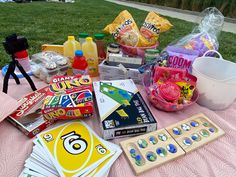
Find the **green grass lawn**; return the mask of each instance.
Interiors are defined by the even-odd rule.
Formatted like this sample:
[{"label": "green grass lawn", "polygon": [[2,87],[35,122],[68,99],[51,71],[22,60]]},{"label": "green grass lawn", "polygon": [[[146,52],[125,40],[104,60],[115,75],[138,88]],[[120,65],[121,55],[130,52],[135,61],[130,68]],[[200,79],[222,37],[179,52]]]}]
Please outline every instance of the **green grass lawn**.
[{"label": "green grass lawn", "polygon": [[[45,43],[56,44],[61,44],[66,40],[68,35],[74,35],[77,37],[79,32],[87,32],[92,36],[98,32],[102,32],[102,29],[116,17],[120,11],[127,9],[133,16],[139,26],[142,24],[147,14],[147,12],[115,4],[100,0],[77,0],[74,4],[56,3],[38,2],[18,4],[16,3],[0,3],[0,40],[3,41],[6,36],[12,33],[23,35],[28,39],[30,46],[29,53],[32,54],[40,51],[41,45]],[[166,17],[174,26],[171,30],[160,35],[160,49],[162,49],[169,43],[174,40],[191,32],[194,25],[195,24],[174,18]],[[219,38],[220,44],[220,51],[224,58],[236,62],[236,34],[222,32]],[[0,45],[0,68],[9,62],[9,57],[5,52],[2,45]],[[109,34],[106,38],[107,42],[112,41],[112,38]]]}]

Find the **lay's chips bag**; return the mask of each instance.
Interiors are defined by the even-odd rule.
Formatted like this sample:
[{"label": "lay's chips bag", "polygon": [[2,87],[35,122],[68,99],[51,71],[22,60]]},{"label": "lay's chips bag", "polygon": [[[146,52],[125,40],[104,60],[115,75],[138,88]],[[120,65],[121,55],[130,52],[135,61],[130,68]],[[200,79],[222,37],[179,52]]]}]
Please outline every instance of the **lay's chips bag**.
[{"label": "lay's chips bag", "polygon": [[144,46],[149,46],[149,44],[147,40],[141,35],[137,26],[133,18],[130,13],[126,10],[124,10],[118,15],[112,23],[108,25],[104,28],[104,32],[106,32],[112,34],[119,44],[123,44],[123,45],[139,47]]},{"label": "lay's chips bag", "polygon": [[149,13],[146,18],[144,22],[142,27],[140,28],[140,32],[142,36],[143,36],[148,40],[150,45],[152,45],[156,43],[159,37],[159,33],[164,32],[168,30],[172,27],[172,25],[168,20],[164,18],[159,16],[159,15],[154,12],[149,12]]}]

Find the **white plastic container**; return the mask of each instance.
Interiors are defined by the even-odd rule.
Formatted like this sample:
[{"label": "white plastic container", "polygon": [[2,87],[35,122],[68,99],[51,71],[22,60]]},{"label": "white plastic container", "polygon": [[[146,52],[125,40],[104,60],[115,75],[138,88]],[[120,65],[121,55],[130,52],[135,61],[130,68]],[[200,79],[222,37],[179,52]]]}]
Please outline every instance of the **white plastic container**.
[{"label": "white plastic container", "polygon": [[[198,79],[197,83],[197,87],[199,92],[199,98],[197,102],[198,103],[213,110],[221,110],[225,109],[232,104],[236,97],[236,63],[231,62],[223,59],[221,55],[217,51],[209,50],[201,57],[196,58],[192,65],[192,74],[196,76]],[[214,52],[218,54],[220,58],[209,57],[205,55],[210,52]]]}]

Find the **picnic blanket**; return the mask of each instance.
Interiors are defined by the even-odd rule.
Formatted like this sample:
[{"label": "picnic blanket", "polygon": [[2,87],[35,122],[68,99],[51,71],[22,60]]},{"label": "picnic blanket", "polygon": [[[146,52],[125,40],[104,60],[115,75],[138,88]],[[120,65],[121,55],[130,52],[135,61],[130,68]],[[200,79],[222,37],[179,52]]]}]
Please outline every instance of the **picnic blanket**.
[{"label": "picnic blanket", "polygon": [[[192,176],[190,177],[198,176],[211,177],[215,176],[219,177],[223,176],[232,177],[236,177],[236,101],[227,110],[221,111],[212,111],[195,103],[194,105],[185,110],[173,113],[169,113],[157,110],[146,100],[148,105],[150,108],[158,123],[158,129],[162,128],[187,118],[197,113],[201,112],[205,114],[225,131],[225,135],[217,140],[206,145],[190,153],[185,156],[170,162],[162,166],[146,172],[139,176],[142,177],[157,177],[161,176],[170,177],[180,176],[183,177]],[[31,89],[25,79],[21,79],[21,84],[16,86],[14,80],[10,80],[8,91],[7,95],[1,92],[0,93],[0,172],[0,177],[14,177],[19,176],[23,168],[24,162],[32,151],[33,142],[20,131],[5,120],[2,120],[10,113],[17,108],[18,104],[16,100],[20,98],[31,91]],[[126,159],[124,154],[122,154],[112,167],[109,174],[110,177],[132,177],[134,174]],[[93,117],[85,119],[83,120],[101,136],[101,131],[99,128],[98,116],[95,112]],[[47,84],[35,78],[34,79],[37,89],[44,86]],[[114,143],[119,144],[120,141],[128,138],[117,139],[111,141]],[[144,97],[146,99],[142,86],[137,86]],[[3,79],[0,75],[0,88],[2,91],[2,85]]]}]

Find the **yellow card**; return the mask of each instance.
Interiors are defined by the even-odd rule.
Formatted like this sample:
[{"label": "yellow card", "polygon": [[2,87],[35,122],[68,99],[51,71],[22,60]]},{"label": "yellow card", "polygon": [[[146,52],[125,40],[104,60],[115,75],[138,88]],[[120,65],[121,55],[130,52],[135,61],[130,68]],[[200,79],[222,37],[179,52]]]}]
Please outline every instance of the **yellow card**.
[{"label": "yellow card", "polygon": [[109,146],[104,145],[103,141],[84,123],[78,120],[77,121],[73,121],[44,132],[38,135],[40,141],[46,150],[53,162],[61,177],[66,177],[79,176],[83,174],[93,170],[101,163],[108,158],[114,153]]},{"label": "yellow card", "polygon": [[105,160],[100,164],[99,165],[97,168],[89,173],[87,173],[83,174],[87,177],[98,177],[105,176],[105,175],[107,172],[111,167],[114,162],[115,162],[122,152],[122,151],[118,145],[111,143],[107,141],[104,141],[104,143],[108,144],[112,149],[115,153],[110,157]]}]

